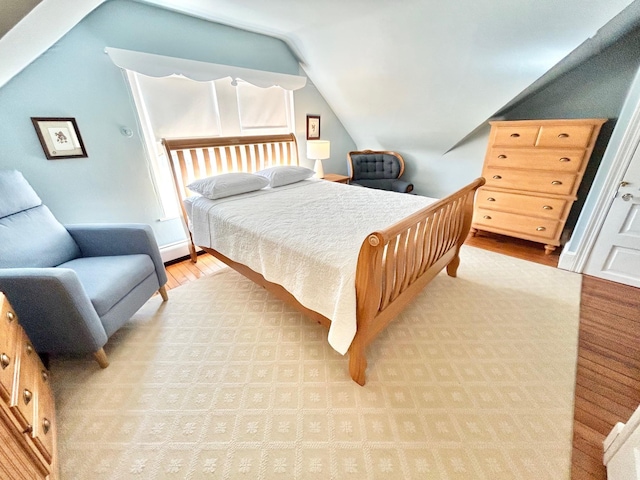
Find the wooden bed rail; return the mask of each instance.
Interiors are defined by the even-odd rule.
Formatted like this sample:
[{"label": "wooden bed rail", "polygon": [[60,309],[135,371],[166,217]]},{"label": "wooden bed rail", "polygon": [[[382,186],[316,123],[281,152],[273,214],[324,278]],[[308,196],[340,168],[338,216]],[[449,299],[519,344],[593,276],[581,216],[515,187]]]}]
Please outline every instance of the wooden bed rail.
[{"label": "wooden bed rail", "polygon": [[[184,224],[189,225],[183,201],[192,194],[186,186],[196,179],[219,174],[235,172],[253,172],[277,165],[298,165],[298,150],[296,138],[293,133],[276,135],[197,138],[163,138],[162,142],[172,172],[172,176],[180,205]],[[191,233],[187,227],[190,242],[189,246],[191,259],[194,264],[197,260],[196,252]]]},{"label": "wooden bed rail", "polygon": [[366,369],[365,348],[390,321],[397,316],[422,288],[446,266],[449,276],[456,277],[459,261],[459,249],[464,242],[471,226],[474,199],[476,190],[485,183],[484,178],[478,178],[471,184],[383,230],[372,233],[364,240],[359,255],[356,279],[357,315],[357,333],[349,351],[350,373],[356,382],[364,385],[364,373]]}]

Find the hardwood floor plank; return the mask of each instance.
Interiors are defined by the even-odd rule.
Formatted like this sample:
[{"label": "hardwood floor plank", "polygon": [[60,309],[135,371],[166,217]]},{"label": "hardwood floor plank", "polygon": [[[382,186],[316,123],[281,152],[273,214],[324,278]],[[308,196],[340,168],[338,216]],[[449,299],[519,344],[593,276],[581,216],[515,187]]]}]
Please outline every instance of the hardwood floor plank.
[{"label": "hardwood floor plank", "polygon": [[619,361],[616,357],[620,357],[620,353],[608,351],[605,348],[594,345],[582,340],[579,340],[579,355],[593,362],[606,367],[615,372],[619,373],[632,379],[638,375],[637,370]]},{"label": "hardwood floor plank", "polygon": [[578,397],[599,406],[599,408],[605,411],[609,414],[613,416],[614,419],[628,419],[636,408],[616,402],[592,390],[583,386],[581,382],[576,385],[575,394]]},{"label": "hardwood floor plank", "polygon": [[603,355],[605,352],[617,361],[633,369],[640,369],[640,356],[638,356],[638,351],[634,348],[637,341],[628,340],[625,335],[611,335],[607,333],[595,332],[591,329],[584,328],[580,331],[579,342],[585,343],[585,348],[589,348],[594,352],[598,352]]},{"label": "hardwood floor plank", "polygon": [[587,332],[592,333],[600,337],[615,341],[624,344],[629,350],[630,356],[637,356],[640,351],[640,344],[637,342],[640,337],[640,322],[631,321],[615,316],[596,313],[592,310],[581,312],[581,332]]},{"label": "hardwood floor plank", "polygon": [[640,289],[625,285],[590,276],[584,275],[583,277],[582,304],[583,308],[592,308],[635,321],[640,321]]},{"label": "hardwood floor plank", "polygon": [[571,480],[607,480],[606,474],[606,470],[604,466],[600,467],[592,467],[588,465],[586,470],[579,463],[579,455],[576,460],[572,461]]},{"label": "hardwood floor plank", "polygon": [[602,378],[607,378],[613,382],[623,385],[626,389],[630,389],[636,392],[640,392],[640,378],[636,378],[632,375],[627,375],[616,372],[605,365],[601,358],[599,362],[591,358],[591,353],[584,351],[579,351],[578,362],[578,369],[585,368],[594,372]]},{"label": "hardwood floor plank", "polygon": [[575,400],[574,409],[574,420],[581,423],[606,437],[617,422],[621,420],[620,418],[615,415],[600,409],[598,405],[588,401],[578,396]]},{"label": "hardwood floor plank", "polygon": [[576,384],[588,389],[604,397],[621,405],[632,405],[635,403],[640,404],[640,391],[636,389],[630,388],[611,379],[607,376],[599,375],[593,371],[583,367],[578,367],[578,371],[577,375]]},{"label": "hardwood floor plank", "polygon": [[574,426],[573,436],[574,440],[574,447],[578,447],[595,458],[602,459],[604,454],[603,447],[603,442],[606,436],[590,428],[583,424],[578,422]]}]

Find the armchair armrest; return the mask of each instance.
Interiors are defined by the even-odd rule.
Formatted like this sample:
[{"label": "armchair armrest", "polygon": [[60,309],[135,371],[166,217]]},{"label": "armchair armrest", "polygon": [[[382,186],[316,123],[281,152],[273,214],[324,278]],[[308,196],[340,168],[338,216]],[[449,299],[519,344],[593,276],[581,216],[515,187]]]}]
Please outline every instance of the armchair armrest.
[{"label": "armchair armrest", "polygon": [[146,254],[150,256],[154,264],[159,284],[164,285],[167,280],[166,272],[153,231],[149,225],[143,224],[83,224],[79,225],[64,225],[79,247],[84,257],[136,254]]},{"label": "armchair armrest", "polygon": [[410,184],[412,183],[397,179],[393,180],[391,186],[393,191],[399,192],[402,193],[408,193],[412,191],[413,189],[413,184]]},{"label": "armchair armrest", "polygon": [[95,352],[104,346],[108,338],[100,320],[77,276],[71,269],[55,268],[12,268],[0,269],[0,291],[4,292],[20,319],[20,323],[27,333],[36,350],[40,352],[61,352],[70,351],[68,346],[73,346],[73,352]]}]

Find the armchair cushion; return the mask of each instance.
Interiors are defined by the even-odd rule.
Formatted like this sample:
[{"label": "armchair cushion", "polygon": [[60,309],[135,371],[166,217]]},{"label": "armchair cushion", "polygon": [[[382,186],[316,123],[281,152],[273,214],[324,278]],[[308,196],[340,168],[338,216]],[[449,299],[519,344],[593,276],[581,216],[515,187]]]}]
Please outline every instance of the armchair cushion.
[{"label": "armchair cushion", "polygon": [[62,264],[57,268],[67,268],[74,271],[85,290],[98,315],[102,317],[118,302],[129,294],[132,290],[149,276],[155,273],[155,269],[153,263],[148,255],[140,254],[128,255],[102,257],[90,257],[78,258]]},{"label": "armchair cushion", "polygon": [[58,222],[46,206],[42,205],[0,218],[0,268],[33,267],[53,267],[80,256],[80,250],[65,228]]},{"label": "armchair cushion", "polygon": [[371,180],[374,179],[391,179],[398,178],[401,170],[401,166],[396,157],[388,154],[380,153],[372,153],[370,154],[352,155],[354,175],[353,179],[357,181],[363,179]]}]

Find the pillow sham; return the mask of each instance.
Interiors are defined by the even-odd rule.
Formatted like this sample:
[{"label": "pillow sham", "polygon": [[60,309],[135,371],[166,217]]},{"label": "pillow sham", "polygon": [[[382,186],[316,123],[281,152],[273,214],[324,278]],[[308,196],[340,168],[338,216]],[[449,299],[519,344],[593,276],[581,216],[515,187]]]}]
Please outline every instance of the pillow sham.
[{"label": "pillow sham", "polygon": [[258,175],[268,179],[269,183],[272,188],[286,185],[304,180],[314,175],[314,171],[305,167],[295,166],[286,166],[276,166],[261,170],[255,173]]},{"label": "pillow sham", "polygon": [[221,174],[199,179],[187,185],[189,189],[200,194],[205,197],[213,200],[243,193],[259,190],[269,185],[269,181],[264,177],[248,173],[240,172]]}]

